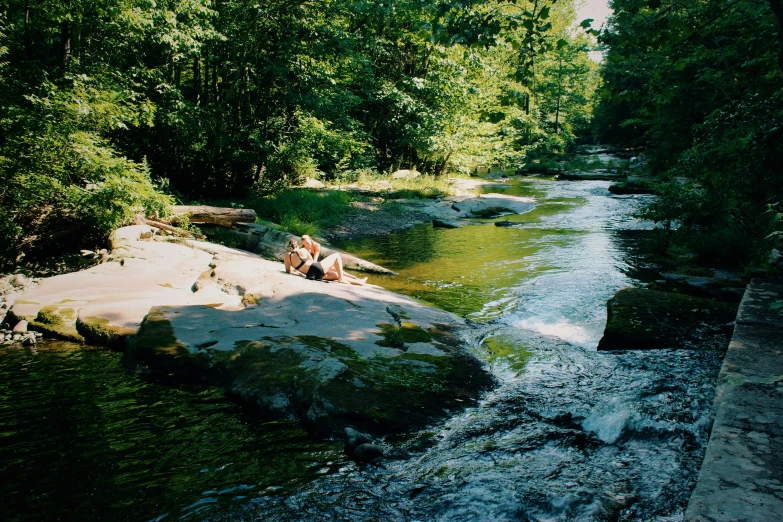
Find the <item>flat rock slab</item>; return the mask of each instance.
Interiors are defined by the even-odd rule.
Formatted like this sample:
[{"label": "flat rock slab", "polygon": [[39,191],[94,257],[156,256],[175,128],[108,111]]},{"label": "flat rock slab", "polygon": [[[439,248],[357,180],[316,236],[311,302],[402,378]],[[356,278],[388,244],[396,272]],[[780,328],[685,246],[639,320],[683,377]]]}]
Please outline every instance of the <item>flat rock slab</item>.
[{"label": "flat rock slab", "polygon": [[770,304],[777,300],[783,300],[783,281],[775,281],[754,279],[748,287],[738,310],[735,330],[720,372],[715,402],[713,406],[714,423],[699,477],[685,513],[685,521],[783,521],[783,316],[770,310]]},{"label": "flat rock slab", "polygon": [[444,409],[464,407],[477,397],[479,391],[492,383],[489,375],[467,350],[460,334],[468,328],[460,318],[372,285],[360,287],[345,284],[309,281],[299,275],[285,274],[284,265],[241,250],[201,241],[163,242],[155,239],[149,226],[122,228],[112,237],[114,261],[81,272],[42,279],[37,287],[22,295],[10,312],[19,319],[29,320],[30,327],[66,338],[127,347],[126,359],[152,371],[200,377],[226,388],[233,395],[270,416],[297,420],[312,433],[336,436],[348,425],[370,432],[399,431],[421,426],[445,414]]},{"label": "flat rock slab", "polygon": [[239,308],[240,296],[229,296],[221,292],[211,295],[207,292],[199,294],[192,291],[193,284],[206,271],[210,270],[212,254],[173,243],[152,241],[153,231],[148,225],[122,228],[113,237],[113,255],[118,261],[104,263],[83,271],[41,279],[38,286],[20,296],[9,312],[18,320],[27,320],[31,328],[56,337],[77,341],[87,340],[95,343],[120,342],[122,338],[135,332],[152,306],[163,303],[175,305],[214,304],[221,306]]},{"label": "flat rock slab", "polygon": [[724,337],[727,344],[737,308],[736,304],[675,293],[638,288],[627,288],[619,291],[607,304],[607,325],[597,350],[612,350],[666,348],[686,348],[705,345],[701,341],[708,338]]},{"label": "flat rock slab", "polygon": [[524,197],[510,196],[502,194],[483,194],[478,197],[472,197],[456,198],[452,199],[452,207],[462,215],[459,217],[492,217],[504,214],[520,214],[528,212],[535,208],[535,199],[530,197]]}]

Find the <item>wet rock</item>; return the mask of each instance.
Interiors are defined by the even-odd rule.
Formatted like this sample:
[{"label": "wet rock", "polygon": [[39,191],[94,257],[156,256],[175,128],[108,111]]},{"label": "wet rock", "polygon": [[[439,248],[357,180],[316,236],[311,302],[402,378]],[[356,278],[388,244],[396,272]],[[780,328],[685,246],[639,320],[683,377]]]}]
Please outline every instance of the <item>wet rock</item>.
[{"label": "wet rock", "polygon": [[382,447],[376,444],[366,443],[357,447],[353,455],[354,459],[358,462],[363,462],[368,463],[373,461],[382,456],[384,452]]},{"label": "wet rock", "polygon": [[607,304],[608,319],[606,328],[597,350],[649,349],[654,348],[688,348],[703,345],[702,341],[714,339],[716,344],[727,345],[738,305],[733,303],[701,298],[675,293],[636,288],[626,288],[618,292]]},{"label": "wet rock", "polygon": [[777,267],[783,266],[783,255],[780,251],[776,249],[772,249],[768,259],[768,263],[772,266]]},{"label": "wet rock", "polygon": [[441,218],[433,218],[432,223],[434,228],[440,228],[453,229],[462,227],[464,223],[456,220],[452,220]]},{"label": "wet rock", "polygon": [[619,173],[603,172],[563,172],[558,175],[558,179],[569,180],[605,180],[612,181],[620,179],[622,177]]},{"label": "wet rock", "polygon": [[728,279],[724,280],[716,278],[684,275],[671,273],[662,273],[661,276],[667,281],[675,285],[681,292],[698,297],[712,297],[727,301],[740,303],[745,290],[745,284],[741,280],[733,279]]},{"label": "wet rock", "polygon": [[345,436],[346,440],[345,445],[345,453],[349,455],[353,455],[355,451],[360,445],[373,442],[373,439],[368,435],[349,427],[345,429]]},{"label": "wet rock", "polygon": [[524,197],[510,196],[502,194],[483,194],[479,197],[468,197],[455,199],[451,206],[456,210],[466,216],[487,218],[505,214],[520,214],[528,212],[535,208],[535,199],[528,197]]},{"label": "wet rock", "polygon": [[24,320],[21,320],[13,327],[12,332],[16,334],[26,333],[28,328],[28,321]]}]

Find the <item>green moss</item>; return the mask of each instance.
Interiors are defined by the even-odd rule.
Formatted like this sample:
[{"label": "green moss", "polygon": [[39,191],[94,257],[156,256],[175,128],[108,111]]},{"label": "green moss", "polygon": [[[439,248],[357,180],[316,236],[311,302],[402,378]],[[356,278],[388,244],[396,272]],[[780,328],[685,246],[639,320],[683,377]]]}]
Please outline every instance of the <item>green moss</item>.
[{"label": "green moss", "polygon": [[396,348],[403,348],[405,345],[405,339],[401,330],[398,326],[386,323],[382,323],[377,325],[382,330],[377,334],[384,338],[374,343],[380,346]]},{"label": "green moss", "polygon": [[50,305],[40,309],[36,317],[30,323],[32,329],[37,330],[54,337],[79,342],[85,341],[78,331],[74,322],[76,311],[72,308],[61,308],[55,305]]},{"label": "green moss", "polygon": [[85,341],[91,344],[97,344],[118,347],[124,346],[125,342],[129,336],[135,334],[134,330],[127,328],[110,324],[109,319],[94,317],[88,317],[84,318],[78,318],[76,322],[76,330],[84,337]]},{"label": "green moss", "polygon": [[251,293],[245,293],[242,297],[242,303],[245,307],[249,306],[256,305],[262,300],[262,294],[258,293],[255,294]]},{"label": "green moss", "polygon": [[48,325],[60,325],[63,321],[62,317],[58,313],[58,306],[46,306],[41,309],[37,315],[35,320],[36,322]]},{"label": "green moss", "polygon": [[377,334],[384,338],[374,343],[380,346],[398,348],[404,348],[405,343],[432,342],[434,335],[412,322],[402,322],[400,326],[387,323],[381,323],[377,325],[382,331]]},{"label": "green moss", "polygon": [[675,347],[686,347],[699,340],[706,331],[712,330],[716,331],[727,330],[726,325],[730,325],[736,315],[738,304],[696,297],[670,292],[633,288],[620,290],[607,304],[608,318],[604,335],[598,346],[598,350]]}]

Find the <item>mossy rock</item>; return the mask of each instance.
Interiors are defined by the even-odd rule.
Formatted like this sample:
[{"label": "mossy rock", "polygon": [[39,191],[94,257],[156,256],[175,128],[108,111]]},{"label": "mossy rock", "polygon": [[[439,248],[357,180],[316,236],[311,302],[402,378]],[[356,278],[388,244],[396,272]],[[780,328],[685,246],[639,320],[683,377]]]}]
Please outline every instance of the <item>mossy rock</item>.
[{"label": "mossy rock", "polygon": [[142,322],[137,334],[133,337],[130,343],[130,353],[141,361],[154,363],[155,369],[166,371],[177,369],[185,371],[196,370],[207,360],[198,353],[194,354],[183,345],[175,336],[173,327],[162,310],[163,307],[154,307],[147,315]]},{"label": "mossy rock", "polygon": [[651,186],[644,183],[637,183],[623,182],[613,184],[608,187],[608,191],[614,194],[618,195],[641,194],[657,194],[656,190]]},{"label": "mossy rock", "polygon": [[119,348],[124,347],[129,337],[135,333],[135,330],[110,324],[109,319],[94,317],[79,317],[76,321],[76,329],[83,337],[86,342],[90,344],[103,345]]},{"label": "mossy rock", "polygon": [[711,341],[717,337],[720,342],[723,338],[727,346],[738,307],[737,303],[731,303],[668,292],[635,288],[627,288],[620,291],[607,302],[608,317],[606,329],[597,350],[669,348],[695,348],[701,346],[714,345]]},{"label": "mossy rock", "polygon": [[82,342],[85,340],[76,327],[76,309],[66,306],[49,305],[40,309],[37,315],[30,323],[30,329],[41,332],[51,337],[78,342]]},{"label": "mossy rock", "polygon": [[371,432],[400,432],[423,426],[442,415],[445,407],[461,407],[475,398],[478,390],[488,386],[490,381],[477,362],[465,358],[410,354],[390,358],[378,356],[367,359],[360,358],[353,349],[336,341],[312,336],[268,338],[255,341],[239,342],[233,354],[215,354],[220,360],[213,360],[212,375],[246,403],[254,404],[266,416],[289,418],[299,421],[310,433],[326,436],[339,435],[347,425]]}]

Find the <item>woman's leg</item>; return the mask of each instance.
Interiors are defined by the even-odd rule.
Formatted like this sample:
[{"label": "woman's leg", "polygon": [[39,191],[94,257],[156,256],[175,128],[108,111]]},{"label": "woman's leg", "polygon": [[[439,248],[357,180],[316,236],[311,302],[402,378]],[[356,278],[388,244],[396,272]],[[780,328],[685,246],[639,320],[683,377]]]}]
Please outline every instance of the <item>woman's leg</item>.
[{"label": "woman's leg", "polygon": [[322,267],[325,274],[329,272],[334,267],[337,277],[337,281],[343,282],[343,265],[341,257],[339,253],[334,253],[321,260],[320,263]]},{"label": "woman's leg", "polygon": [[[347,272],[343,272],[343,281],[351,284],[359,286],[363,286],[367,281],[367,277],[363,278],[359,278]],[[338,280],[338,275],[335,269],[331,269],[324,277],[324,279],[331,280]]]}]

